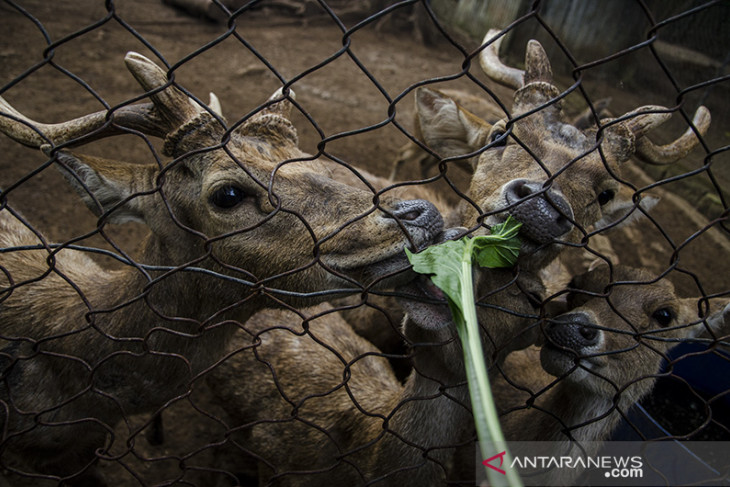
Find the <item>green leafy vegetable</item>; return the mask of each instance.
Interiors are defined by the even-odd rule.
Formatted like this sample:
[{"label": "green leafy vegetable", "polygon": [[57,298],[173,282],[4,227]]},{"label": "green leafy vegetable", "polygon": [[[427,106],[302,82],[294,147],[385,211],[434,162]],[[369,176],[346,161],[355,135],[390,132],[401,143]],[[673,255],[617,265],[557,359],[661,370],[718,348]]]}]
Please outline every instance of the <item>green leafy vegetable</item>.
[{"label": "green leafy vegetable", "polygon": [[[479,266],[493,268],[512,267],[516,261],[519,253],[520,245],[518,234],[521,224],[510,217],[504,223],[491,227],[491,234],[472,237],[464,237],[457,241],[447,241],[440,244],[431,246],[416,254],[405,250],[415,272],[431,276],[433,283],[447,295],[453,313],[455,305],[460,317],[464,316],[465,308],[474,306],[471,274],[472,258]],[[465,293],[471,295],[471,300],[465,300]],[[465,286],[467,277],[470,286]]]},{"label": "green leafy vegetable", "polygon": [[[472,272],[472,261],[482,267],[497,268],[513,266],[519,254],[520,244],[518,234],[521,224],[510,217],[502,224],[493,226],[490,235],[463,238],[457,241],[448,241],[429,247],[416,255],[405,250],[415,272],[431,276],[433,282],[446,296],[464,352],[466,372],[476,427],[483,458],[489,458],[496,452],[506,451],[506,443],[502,434],[492,396],[482,348],[476,313]],[[486,472],[492,486],[500,485],[521,486],[521,481],[514,470],[506,468],[506,477],[487,467]],[[505,457],[505,462],[509,461],[509,452]]]}]

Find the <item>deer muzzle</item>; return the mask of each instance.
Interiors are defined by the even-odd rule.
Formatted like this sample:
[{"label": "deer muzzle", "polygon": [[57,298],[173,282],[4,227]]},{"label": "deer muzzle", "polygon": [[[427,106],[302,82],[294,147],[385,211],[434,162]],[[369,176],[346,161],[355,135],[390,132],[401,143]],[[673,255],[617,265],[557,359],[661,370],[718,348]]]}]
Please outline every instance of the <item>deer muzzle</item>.
[{"label": "deer muzzle", "polygon": [[382,260],[373,263],[373,253],[366,248],[362,258],[368,259],[367,265],[363,266],[362,260],[353,260],[352,256],[347,256],[351,264],[356,263],[354,267],[339,266],[340,269],[360,271],[362,275],[354,275],[362,282],[367,283],[378,282],[378,288],[398,286],[413,280],[417,276],[410,268],[410,264],[402,248],[407,247],[413,252],[417,252],[432,244],[439,242],[443,233],[444,222],[441,214],[433,204],[425,200],[403,200],[395,203],[386,210],[384,209],[382,217],[391,229],[399,225],[402,239],[400,243],[392,247],[389,255],[384,255]]},{"label": "deer muzzle", "polygon": [[569,232],[573,227],[573,210],[559,191],[551,188],[544,188],[542,184],[521,179],[516,179],[507,184],[504,189],[504,198],[507,205],[512,207],[507,211],[522,224],[521,235],[541,244],[549,243]]},{"label": "deer muzzle", "polygon": [[406,230],[408,237],[411,241],[412,251],[418,251],[433,243],[435,238],[440,234],[443,229],[444,224],[442,216],[436,207],[428,201],[424,200],[406,200],[396,203],[387,216],[396,220]]},{"label": "deer muzzle", "polygon": [[591,368],[595,366],[600,366],[599,352],[603,342],[603,333],[594,323],[590,316],[583,312],[572,312],[557,317],[544,328],[545,342],[541,351],[541,363],[544,369],[552,375],[559,377],[579,367],[584,368]]},{"label": "deer muzzle", "polygon": [[[412,322],[421,328],[429,330],[437,330],[452,324],[451,314],[444,293],[433,284],[428,276],[418,276],[413,281],[397,289],[399,293],[398,302],[408,314]],[[433,244],[441,243],[450,240],[455,240],[465,235],[466,229],[462,227],[453,227],[442,231]]]},{"label": "deer muzzle", "polygon": [[580,355],[584,349],[588,349],[594,347],[600,343],[600,331],[592,323],[589,316],[584,313],[572,313],[559,316],[545,328],[548,343],[567,351],[573,351]]}]

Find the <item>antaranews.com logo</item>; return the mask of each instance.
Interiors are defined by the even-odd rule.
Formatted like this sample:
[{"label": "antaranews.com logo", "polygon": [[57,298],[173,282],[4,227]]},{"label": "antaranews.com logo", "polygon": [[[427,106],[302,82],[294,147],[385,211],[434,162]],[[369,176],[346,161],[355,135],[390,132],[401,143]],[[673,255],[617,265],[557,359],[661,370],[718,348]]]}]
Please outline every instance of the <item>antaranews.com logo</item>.
[{"label": "antaranews.com logo", "polygon": [[502,485],[499,481],[511,468],[519,475],[525,486],[569,486],[592,485],[615,486],[682,485],[695,483],[707,486],[719,486],[730,487],[729,475],[730,463],[730,442],[689,442],[663,441],[659,442],[618,442],[570,444],[563,442],[510,442],[505,449],[484,460],[478,452],[477,485],[484,485],[487,470],[495,474],[490,477],[492,484]]},{"label": "antaranews.com logo", "polygon": [[[523,470],[531,469],[540,471],[561,470],[573,470],[577,472],[581,472],[587,469],[595,469],[604,470],[604,478],[642,478],[644,465],[641,456],[617,456],[598,456],[520,456],[513,458],[508,468]],[[502,469],[507,451],[503,451],[485,460],[481,464],[505,476],[507,472]],[[498,460],[499,466],[493,464]]]}]

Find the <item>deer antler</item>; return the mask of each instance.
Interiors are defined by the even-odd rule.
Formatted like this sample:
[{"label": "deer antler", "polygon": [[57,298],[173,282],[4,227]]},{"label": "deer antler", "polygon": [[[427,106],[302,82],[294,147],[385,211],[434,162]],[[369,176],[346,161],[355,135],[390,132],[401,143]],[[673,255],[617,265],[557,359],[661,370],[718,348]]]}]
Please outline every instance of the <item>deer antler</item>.
[{"label": "deer antler", "polygon": [[[627,158],[633,153],[643,161],[651,164],[660,165],[672,163],[685,156],[700,141],[690,127],[684,134],[669,144],[658,146],[649,140],[646,136],[650,131],[667,121],[672,115],[666,107],[649,105],[641,107],[625,114],[618,119],[626,119],[616,125],[627,129],[633,136],[633,147],[627,147],[623,150]],[[709,127],[711,118],[709,110],[702,105],[696,112],[693,123],[701,135],[705,134]],[[617,119],[606,119],[601,122],[610,122]],[[626,142],[624,137],[621,142]]]},{"label": "deer antler", "polygon": [[47,143],[52,142],[57,145],[83,138],[78,144],[85,143],[101,138],[124,133],[120,126],[137,129],[145,133],[159,137],[164,137],[164,133],[159,128],[159,121],[153,119],[155,114],[151,103],[122,107],[112,112],[111,117],[112,121],[108,120],[108,111],[104,110],[64,122],[53,124],[46,124],[35,121],[23,115],[10,105],[7,101],[0,97],[0,131],[23,145],[38,148]]},{"label": "deer antler", "polygon": [[482,44],[492,43],[480,52],[479,60],[482,68],[489,78],[503,85],[517,90],[523,87],[525,83],[524,78],[524,71],[504,65],[499,58],[499,49],[504,37],[499,35],[503,32],[497,29],[490,29],[484,38]]},{"label": "deer antler", "polygon": [[546,53],[541,44],[535,40],[529,40],[525,55],[525,71],[506,66],[500,61],[498,53],[502,38],[501,31],[492,28],[485,37],[484,42],[490,44],[480,52],[480,64],[487,75],[496,82],[515,89],[514,108],[515,114],[525,113],[536,107],[553,101],[550,105],[549,112],[560,111],[560,100],[555,100],[561,92],[553,83],[552,69]]},{"label": "deer antler", "polygon": [[541,82],[552,84],[552,69],[548,58],[541,44],[535,40],[530,40],[526,48],[525,65],[525,71],[504,65],[499,58],[499,50],[504,36],[500,35],[503,31],[496,29],[490,29],[484,38],[482,44],[491,43],[480,52],[480,64],[485,73],[494,81],[508,87],[518,90],[532,83]]},{"label": "deer antler", "polygon": [[552,85],[553,77],[551,66],[547,55],[541,44],[535,40],[529,40],[526,50],[524,81],[525,86],[534,83],[542,82]]},{"label": "deer antler", "polygon": [[288,95],[284,95],[280,87],[270,96],[267,102],[274,102],[254,115],[237,129],[237,132],[243,135],[250,135],[255,136],[263,134],[273,135],[283,137],[290,140],[293,144],[298,144],[298,137],[296,129],[289,119],[289,116],[292,108],[292,104],[287,97],[295,100],[295,94],[293,90],[288,90]]},{"label": "deer antler", "polygon": [[[644,162],[655,165],[660,165],[671,164],[684,157],[699,143],[699,139],[692,128],[688,128],[683,134],[672,142],[664,145],[657,145],[647,138],[642,138],[636,142],[636,155]],[[696,111],[693,120],[693,124],[701,136],[704,136],[709,128],[711,120],[711,116],[709,111],[705,106],[700,106]]]},{"label": "deer antler", "polygon": [[[129,52],[124,59],[127,68],[145,91],[151,92],[150,97],[160,118],[164,125],[167,133],[171,132],[197,116],[203,111],[201,107],[176,87],[170,84],[166,74],[159,66],[141,54],[134,52]],[[163,89],[166,85],[170,85]]]},{"label": "deer antler", "polygon": [[672,116],[664,106],[646,105],[626,113],[619,119],[625,119],[620,123],[631,132],[637,140],[645,135],[651,130],[667,121]]},{"label": "deer antler", "polygon": [[[168,137],[182,126],[208,112],[201,106],[170,83],[165,72],[150,60],[138,53],[130,52],[125,56],[125,63],[132,74],[144,89],[151,92],[152,103],[124,106],[112,111],[103,110],[61,123],[49,124],[37,122],[25,116],[0,97],[0,131],[22,144],[31,147],[39,147],[50,142],[56,145],[64,144],[77,145],[84,144],[94,140],[125,133],[125,129],[137,130],[147,135],[162,138]],[[210,109],[219,114],[220,104],[214,94],[211,93]]]}]

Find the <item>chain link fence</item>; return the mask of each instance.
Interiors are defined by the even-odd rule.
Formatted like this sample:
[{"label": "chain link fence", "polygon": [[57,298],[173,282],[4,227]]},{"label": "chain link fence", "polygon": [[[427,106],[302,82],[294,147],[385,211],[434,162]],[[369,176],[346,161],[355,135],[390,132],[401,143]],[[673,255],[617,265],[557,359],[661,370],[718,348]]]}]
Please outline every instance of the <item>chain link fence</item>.
[{"label": "chain link fence", "polygon": [[[620,2],[529,2],[370,1],[145,2],[140,0],[62,3],[5,0],[1,5],[0,86],[1,207],[0,213],[2,485],[476,485],[480,462],[459,345],[441,292],[410,272],[404,253],[466,233],[480,234],[510,214],[522,222],[523,254],[514,269],[476,271],[478,310],[493,391],[507,441],[553,441],[558,449],[578,443],[597,455],[603,442],[665,439],[724,442],[730,440],[726,305],[730,300],[730,241],[728,237],[728,28],[730,10],[725,2]],[[728,472],[703,456],[702,463],[717,482]]]}]

